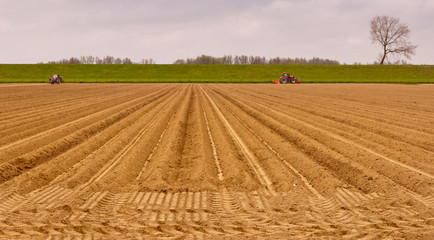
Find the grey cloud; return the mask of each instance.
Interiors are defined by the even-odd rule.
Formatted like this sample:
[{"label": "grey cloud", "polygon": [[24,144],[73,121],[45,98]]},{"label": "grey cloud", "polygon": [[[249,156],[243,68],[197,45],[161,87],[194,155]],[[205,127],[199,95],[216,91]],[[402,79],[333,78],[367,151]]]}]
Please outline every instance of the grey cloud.
[{"label": "grey cloud", "polygon": [[385,14],[397,17],[409,25],[411,31],[411,41],[419,45],[414,63],[434,63],[432,55],[434,32],[431,24],[434,20],[434,0],[368,0],[364,1],[346,0],[225,0],[218,1],[204,0],[186,0],[182,1],[166,0],[151,1],[147,0],[42,0],[36,1],[14,0],[1,0],[0,5],[0,62],[38,62],[83,55],[112,55],[136,59],[153,57],[159,63],[170,63],[179,58],[194,57],[200,54],[208,54],[219,56],[226,54],[249,54],[270,57],[302,57],[309,58],[315,56],[336,59],[342,62],[374,62],[378,48],[369,41],[369,22],[372,17]]}]

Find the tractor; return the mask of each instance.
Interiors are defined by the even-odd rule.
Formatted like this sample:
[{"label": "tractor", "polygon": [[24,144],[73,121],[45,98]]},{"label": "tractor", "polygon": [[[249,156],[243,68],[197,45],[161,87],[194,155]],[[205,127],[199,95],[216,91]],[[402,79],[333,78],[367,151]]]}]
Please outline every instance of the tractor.
[{"label": "tractor", "polygon": [[289,73],[284,72],[280,78],[278,82],[278,83],[283,84],[289,83],[288,82],[293,84],[297,83],[301,83],[301,79],[298,79],[294,76],[287,74]]},{"label": "tractor", "polygon": [[59,74],[54,74],[49,78],[49,82],[52,84],[58,84],[63,83],[63,77]]}]

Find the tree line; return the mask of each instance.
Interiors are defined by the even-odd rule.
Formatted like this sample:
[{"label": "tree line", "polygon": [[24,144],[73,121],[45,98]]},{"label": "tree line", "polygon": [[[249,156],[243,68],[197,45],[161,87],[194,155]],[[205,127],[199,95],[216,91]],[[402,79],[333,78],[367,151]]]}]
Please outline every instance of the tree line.
[{"label": "tree line", "polygon": [[[103,58],[91,56],[82,56],[78,58],[76,57],[72,57],[68,59],[63,59],[56,61],[48,61],[47,64],[156,64],[156,63],[152,58],[146,59],[142,59],[138,62],[134,62],[129,58],[124,58],[122,59],[118,57],[108,56],[103,57]],[[44,64],[43,62],[40,64]]]},{"label": "tree line", "polygon": [[261,65],[269,64],[284,65],[341,65],[337,60],[323,59],[315,57],[311,59],[299,58],[281,58],[279,57],[267,59],[268,58],[257,56],[248,56],[244,55],[238,56],[226,55],[222,57],[215,57],[207,55],[202,55],[195,58],[179,59],[172,63],[175,64],[207,64],[242,65],[252,65],[256,64]]},{"label": "tree line", "polygon": [[[340,63],[336,60],[325,59],[314,57],[310,59],[300,58],[283,58],[279,57],[267,59],[268,58],[257,56],[252,56],[242,55],[238,56],[226,55],[222,57],[215,57],[206,55],[202,55],[195,58],[179,59],[172,63],[175,64],[210,64],[233,65],[252,65],[256,64],[258,65],[262,64],[291,65],[340,65]],[[151,58],[147,59],[142,59],[138,62],[134,62],[129,58],[121,58],[110,56],[106,56],[102,58],[93,56],[83,56],[79,57],[72,57],[68,59],[63,59],[56,61],[48,61],[46,64],[156,64],[155,60]],[[45,62],[40,62],[39,64],[45,64]]]}]

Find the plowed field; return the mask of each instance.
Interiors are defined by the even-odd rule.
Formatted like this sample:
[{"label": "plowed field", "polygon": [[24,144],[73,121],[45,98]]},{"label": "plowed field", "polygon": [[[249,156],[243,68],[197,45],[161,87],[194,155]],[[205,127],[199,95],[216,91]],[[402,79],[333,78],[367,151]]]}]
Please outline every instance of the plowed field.
[{"label": "plowed field", "polygon": [[154,84],[90,84],[38,85],[0,85],[0,238],[68,239],[183,238],[225,239],[258,238],[286,239],[313,238],[372,239],[385,238],[432,239],[434,235],[434,85],[360,85],[356,84],[280,85]]}]

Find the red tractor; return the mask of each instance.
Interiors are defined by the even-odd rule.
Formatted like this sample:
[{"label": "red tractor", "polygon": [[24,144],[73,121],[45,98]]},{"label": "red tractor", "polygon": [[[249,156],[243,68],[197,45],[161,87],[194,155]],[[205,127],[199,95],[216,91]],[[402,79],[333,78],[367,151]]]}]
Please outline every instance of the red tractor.
[{"label": "red tractor", "polygon": [[49,80],[50,83],[53,84],[57,83],[58,84],[63,83],[63,77],[59,74],[53,74]]},{"label": "red tractor", "polygon": [[279,80],[280,85],[281,84],[285,84],[288,83],[288,82],[293,84],[296,83],[301,83],[301,79],[298,79],[294,76],[292,76],[285,72],[286,73],[282,73],[282,75]]}]

